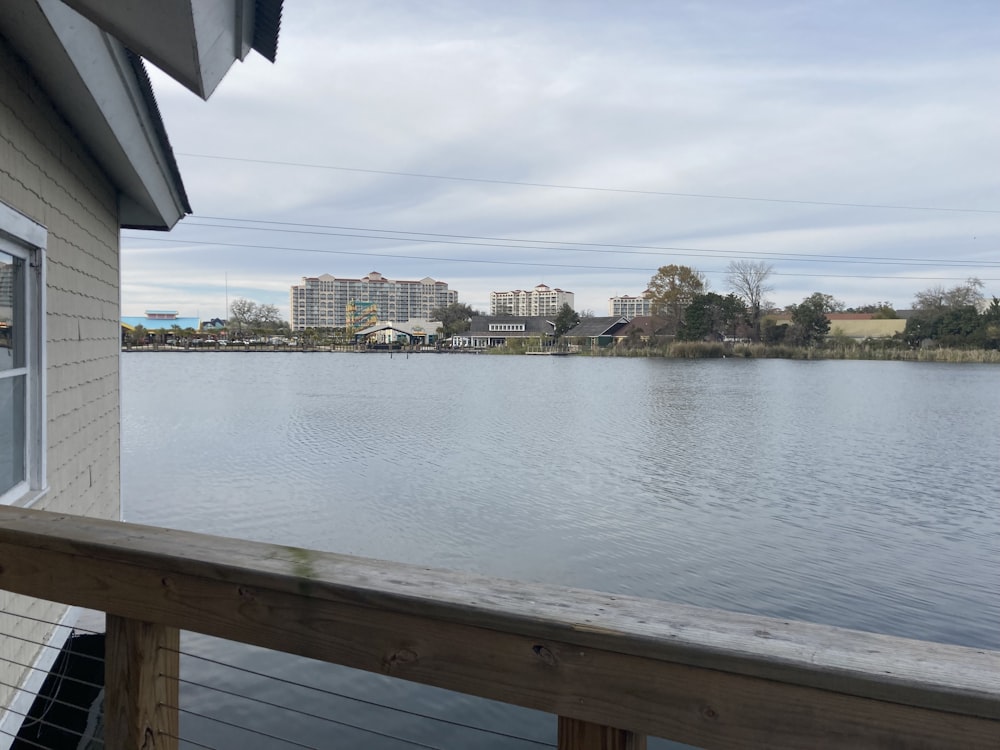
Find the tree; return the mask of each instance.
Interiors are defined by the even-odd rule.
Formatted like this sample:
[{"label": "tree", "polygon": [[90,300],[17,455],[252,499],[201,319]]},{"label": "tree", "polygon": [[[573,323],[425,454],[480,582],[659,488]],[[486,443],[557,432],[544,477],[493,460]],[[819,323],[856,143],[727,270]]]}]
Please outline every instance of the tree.
[{"label": "tree", "polygon": [[440,322],[437,332],[442,338],[447,339],[458,333],[468,330],[471,324],[471,318],[478,314],[468,305],[456,302],[440,307],[434,308],[430,314],[430,320]]},{"label": "tree", "polygon": [[800,304],[792,306],[791,317],[791,325],[786,336],[794,343],[804,346],[812,345],[823,339],[829,332],[831,323],[826,316],[831,299],[836,302],[831,296],[817,292],[804,299]]},{"label": "tree", "polygon": [[947,290],[941,285],[934,286],[915,294],[914,306],[916,310],[939,311],[951,308],[970,307],[978,307],[984,298],[982,291],[984,282],[973,276],[964,283]]},{"label": "tree", "polygon": [[879,301],[872,304],[861,305],[856,307],[847,308],[844,312],[853,313],[863,313],[872,314],[874,319],[898,319],[898,314],[889,301]]},{"label": "tree", "polygon": [[760,339],[760,326],[761,312],[765,302],[764,298],[767,293],[774,290],[767,282],[773,273],[773,266],[763,261],[733,260],[727,268],[727,280],[729,287],[747,306],[754,339]]},{"label": "tree", "polygon": [[278,309],[274,304],[259,304],[251,300],[241,297],[235,299],[230,306],[230,328],[235,327],[241,335],[244,331],[253,332],[270,329],[277,329],[283,325]]},{"label": "tree", "polygon": [[568,303],[564,303],[560,309],[556,317],[554,329],[555,336],[559,338],[580,322],[580,315],[573,310]]},{"label": "tree", "polygon": [[747,307],[741,299],[733,294],[724,296],[711,292],[695,295],[685,310],[683,323],[677,335],[680,340],[698,341],[710,338],[721,338],[727,334],[734,335],[736,327],[747,317]]},{"label": "tree", "polygon": [[684,311],[695,295],[706,291],[707,285],[703,274],[689,267],[672,264],[660,267],[650,281],[647,293],[651,301],[652,314],[664,318],[665,323],[664,328],[671,334],[676,334],[683,320]]},{"label": "tree", "polygon": [[978,278],[970,278],[964,283],[949,289],[937,285],[916,293],[914,301],[915,313],[907,321],[902,337],[910,347],[919,346],[930,340],[942,345],[960,347],[989,347],[992,340],[989,330],[989,309],[986,315],[979,315],[979,307],[984,298],[982,291],[983,284]]}]

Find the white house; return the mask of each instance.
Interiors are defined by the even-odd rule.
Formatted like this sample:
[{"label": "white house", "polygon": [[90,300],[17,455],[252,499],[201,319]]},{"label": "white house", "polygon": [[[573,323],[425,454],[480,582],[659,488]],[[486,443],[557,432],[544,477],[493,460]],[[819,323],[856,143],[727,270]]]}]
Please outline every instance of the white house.
[{"label": "white house", "polygon": [[[168,230],[191,209],[140,56],[148,59],[199,96],[208,97],[231,66],[253,49],[274,60],[282,0],[1,0],[0,5],[0,503],[112,519],[120,518],[119,457],[120,227]],[[56,622],[69,616],[64,607],[0,593],[0,750],[9,746],[24,711],[44,674],[17,665],[46,666],[56,652],[34,644],[59,638],[43,621]],[[10,613],[31,614],[33,621]]]}]

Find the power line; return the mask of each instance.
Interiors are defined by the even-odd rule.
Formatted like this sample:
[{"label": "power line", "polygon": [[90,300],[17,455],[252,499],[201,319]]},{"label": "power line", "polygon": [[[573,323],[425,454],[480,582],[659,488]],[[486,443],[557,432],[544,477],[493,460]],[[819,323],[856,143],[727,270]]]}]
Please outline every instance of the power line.
[{"label": "power line", "polygon": [[[196,245],[284,251],[320,254],[362,256],[364,257],[457,263],[466,263],[604,271],[625,271],[647,273],[655,273],[657,269],[648,267],[597,266],[590,265],[543,263],[520,261],[505,261],[489,259],[468,259],[367,252],[239,243],[192,239],[187,240],[142,236],[130,237],[145,242],[156,242],[186,245]],[[772,275],[792,277],[874,279],[932,281],[966,281],[968,277],[949,277],[860,275],[856,274],[818,274],[773,272]],[[979,278],[985,282],[1000,281],[1000,278]]]},{"label": "power line", "polygon": [[580,191],[686,198],[832,207],[982,214],[1000,214],[1000,209],[982,209],[886,204],[825,201],[699,193],[677,192],[520,181],[387,170],[382,170],[310,163],[203,154],[187,152],[175,152],[178,156],[314,169],[426,179]]},{"label": "power line", "polygon": [[[694,257],[728,256],[753,259],[780,259],[795,262],[851,263],[877,265],[920,265],[975,268],[1000,266],[1000,261],[962,261],[875,256],[871,257],[777,252],[769,251],[743,251],[688,247],[546,240],[423,232],[400,230],[286,222],[219,217],[197,216],[193,218],[333,230],[348,230],[343,232],[258,227],[186,221],[182,226],[194,226],[311,235],[459,245],[478,247],[498,247],[512,249],[539,249],[560,251],[610,253],[618,255],[660,255],[664,252],[684,253]],[[417,235],[413,237],[397,236],[393,237],[359,234],[355,232],[380,232],[384,234]],[[531,243],[532,246],[507,243]],[[433,237],[449,238],[439,241]],[[457,240],[478,240],[473,242]]]}]

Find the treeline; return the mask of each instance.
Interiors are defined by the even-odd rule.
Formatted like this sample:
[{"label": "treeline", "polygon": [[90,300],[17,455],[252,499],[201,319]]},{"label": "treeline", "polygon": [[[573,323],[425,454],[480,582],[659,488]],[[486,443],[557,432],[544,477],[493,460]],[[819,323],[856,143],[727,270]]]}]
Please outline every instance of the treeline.
[{"label": "treeline", "polygon": [[[831,326],[829,313],[850,312],[871,314],[873,318],[897,318],[898,314],[888,302],[878,302],[851,309],[831,295],[817,292],[779,311],[764,298],[774,289],[768,284],[774,268],[767,263],[741,260],[732,262],[727,269],[728,295],[708,291],[704,275],[689,266],[665,265],[651,278],[647,292],[655,322],[648,344],[659,347],[671,341],[690,342],[736,341],[774,346],[815,347],[828,343]],[[918,292],[903,331],[895,336],[893,345],[911,348],[934,346],[969,349],[1000,350],[1000,299],[995,297],[987,304],[981,280],[973,278],[950,289],[937,286]],[[833,341],[843,347],[845,341]]]}]

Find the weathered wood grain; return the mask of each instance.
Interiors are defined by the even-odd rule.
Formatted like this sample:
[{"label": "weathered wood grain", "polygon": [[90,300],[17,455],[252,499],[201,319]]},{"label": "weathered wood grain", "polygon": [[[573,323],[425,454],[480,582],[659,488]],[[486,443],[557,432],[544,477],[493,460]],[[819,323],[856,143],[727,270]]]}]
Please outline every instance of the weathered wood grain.
[{"label": "weathered wood grain", "polygon": [[1000,744],[1000,659],[999,653],[571,589],[505,581],[263,544],[0,507],[0,587],[184,629],[188,629],[552,712],[564,717],[710,747],[997,748]]},{"label": "weathered wood grain", "polygon": [[106,629],[104,747],[126,750],[178,750],[179,629],[108,614]]},{"label": "weathered wood grain", "polygon": [[557,750],[646,750],[647,746],[646,738],[629,731],[560,716],[558,720],[558,735]]}]

